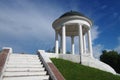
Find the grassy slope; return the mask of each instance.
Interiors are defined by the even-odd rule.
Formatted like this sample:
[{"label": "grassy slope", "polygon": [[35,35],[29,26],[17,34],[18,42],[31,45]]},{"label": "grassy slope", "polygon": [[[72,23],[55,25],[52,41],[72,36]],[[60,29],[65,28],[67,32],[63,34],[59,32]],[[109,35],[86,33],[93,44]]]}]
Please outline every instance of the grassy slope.
[{"label": "grassy slope", "polygon": [[61,59],[57,59],[53,58],[51,59],[56,66],[63,75],[64,76],[66,80],[120,80],[120,76],[117,76],[110,73],[106,72],[96,69],[81,65],[80,64],[71,62],[66,60]]}]

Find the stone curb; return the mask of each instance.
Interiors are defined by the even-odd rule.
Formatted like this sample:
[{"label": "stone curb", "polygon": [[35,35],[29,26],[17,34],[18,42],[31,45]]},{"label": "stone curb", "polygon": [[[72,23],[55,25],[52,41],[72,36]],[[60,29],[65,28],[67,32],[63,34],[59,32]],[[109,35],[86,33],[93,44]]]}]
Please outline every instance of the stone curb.
[{"label": "stone curb", "polygon": [[50,76],[50,80],[65,80],[61,73],[59,71],[52,62],[47,55],[46,55],[44,50],[38,50],[38,54],[39,56],[42,60],[43,64],[48,72],[48,73]]},{"label": "stone curb", "polygon": [[6,64],[8,60],[9,56],[12,51],[12,48],[7,48],[9,47],[5,48],[5,46],[2,50],[1,54],[0,55],[1,56],[0,61],[0,80],[2,80],[3,74],[6,67]]}]

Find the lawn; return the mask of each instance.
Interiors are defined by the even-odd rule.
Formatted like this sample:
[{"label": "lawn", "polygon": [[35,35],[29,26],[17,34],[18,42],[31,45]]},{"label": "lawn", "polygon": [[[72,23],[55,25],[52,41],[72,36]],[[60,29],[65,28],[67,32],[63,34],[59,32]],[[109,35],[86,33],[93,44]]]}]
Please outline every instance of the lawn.
[{"label": "lawn", "polygon": [[79,63],[74,63],[66,60],[53,58],[51,59],[52,61],[62,74],[66,80],[120,80],[120,76],[114,75],[110,73],[106,72],[93,68],[92,68],[78,64]]}]

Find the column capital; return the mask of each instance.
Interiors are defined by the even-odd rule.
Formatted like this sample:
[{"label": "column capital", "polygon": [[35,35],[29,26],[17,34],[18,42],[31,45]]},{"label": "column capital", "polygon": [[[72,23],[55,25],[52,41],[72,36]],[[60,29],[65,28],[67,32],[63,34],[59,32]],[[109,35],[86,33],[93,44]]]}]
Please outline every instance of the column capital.
[{"label": "column capital", "polygon": [[65,24],[61,24],[61,27],[65,26]]}]

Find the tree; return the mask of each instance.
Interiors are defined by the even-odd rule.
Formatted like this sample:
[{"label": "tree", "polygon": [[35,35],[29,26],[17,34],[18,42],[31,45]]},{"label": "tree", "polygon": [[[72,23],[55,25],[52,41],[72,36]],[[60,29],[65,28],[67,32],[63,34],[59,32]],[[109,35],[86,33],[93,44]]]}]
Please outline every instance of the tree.
[{"label": "tree", "polygon": [[102,53],[101,57],[100,55],[100,60],[105,63],[109,65],[114,68],[117,73],[120,73],[120,54],[117,53],[119,52],[112,50],[113,51],[109,51],[103,50]]}]

